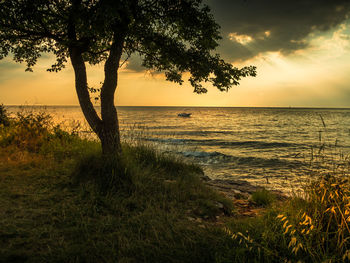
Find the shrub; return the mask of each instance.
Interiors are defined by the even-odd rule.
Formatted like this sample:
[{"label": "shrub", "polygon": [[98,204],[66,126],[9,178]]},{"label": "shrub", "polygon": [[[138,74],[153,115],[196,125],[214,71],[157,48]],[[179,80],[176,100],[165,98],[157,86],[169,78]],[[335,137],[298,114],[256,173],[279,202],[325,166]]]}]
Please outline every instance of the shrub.
[{"label": "shrub", "polygon": [[44,113],[32,114],[34,113],[27,114],[21,113],[17,113],[16,117],[5,130],[2,131],[1,142],[2,145],[12,145],[24,150],[32,152],[38,152],[40,148],[45,142],[49,133],[49,130],[52,124],[52,120],[51,116]]},{"label": "shrub", "polygon": [[1,125],[8,126],[9,124],[9,118],[6,110],[3,104],[0,104],[0,125],[3,124]]},{"label": "shrub", "polygon": [[257,204],[255,205],[262,206],[267,206],[271,204],[274,201],[275,197],[272,193],[264,188],[260,190],[258,190],[252,194],[252,198],[251,196],[253,202]]},{"label": "shrub", "polygon": [[39,153],[52,156],[56,159],[64,159],[68,157],[79,157],[84,153],[86,154],[97,149],[98,144],[80,138],[76,129],[70,132],[65,131],[58,125],[54,125],[52,117],[48,114],[44,113],[26,113],[20,112],[10,121],[8,126],[3,126],[0,130],[0,146],[4,147],[9,146],[15,147],[32,153]]}]

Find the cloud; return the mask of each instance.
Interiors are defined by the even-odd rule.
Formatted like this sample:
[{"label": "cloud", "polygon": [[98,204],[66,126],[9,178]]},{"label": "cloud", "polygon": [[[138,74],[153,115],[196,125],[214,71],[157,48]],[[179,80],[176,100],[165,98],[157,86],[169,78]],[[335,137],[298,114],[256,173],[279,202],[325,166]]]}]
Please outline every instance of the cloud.
[{"label": "cloud", "polygon": [[[3,60],[1,64],[0,62],[0,71],[2,74],[3,70],[13,70],[18,69],[23,67],[18,63],[15,63],[9,60],[4,60],[4,62]],[[0,75],[2,75],[1,73]]]},{"label": "cloud", "polygon": [[15,78],[17,75],[21,70],[24,72],[24,66],[18,63],[15,63],[8,58],[3,59],[5,60],[0,60],[0,84],[4,83],[5,82],[10,79]]},{"label": "cloud", "polygon": [[234,41],[240,43],[241,45],[245,45],[253,41],[253,38],[251,36],[247,35],[240,35],[236,33],[230,33],[228,36],[231,41]]},{"label": "cloud", "polygon": [[145,67],[142,66],[142,61],[141,57],[136,54],[135,54],[128,58],[123,68],[128,71],[131,72],[142,72],[146,70]]},{"label": "cloud", "polygon": [[249,59],[263,52],[276,51],[286,54],[309,47],[310,41],[310,36],[313,33],[326,32],[337,27],[349,18],[350,10],[350,0],[296,0],[292,1],[270,0],[219,0],[206,0],[211,8],[216,20],[221,26],[221,30],[223,38],[217,51],[222,54],[224,58],[233,61]]}]

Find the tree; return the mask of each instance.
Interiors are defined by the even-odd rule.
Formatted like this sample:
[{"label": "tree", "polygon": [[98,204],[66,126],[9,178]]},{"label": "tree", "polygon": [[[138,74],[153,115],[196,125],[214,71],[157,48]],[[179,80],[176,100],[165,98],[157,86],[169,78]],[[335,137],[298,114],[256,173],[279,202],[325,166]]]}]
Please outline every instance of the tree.
[{"label": "tree", "polygon": [[[15,0],[0,0],[0,59],[12,54],[15,62],[25,62],[30,72],[42,53],[53,53],[57,60],[47,71],[57,72],[64,68],[69,58],[75,73],[75,87],[81,108],[88,123],[101,140],[103,153],[108,154],[121,153],[121,148],[118,121],[114,98],[118,80],[118,70],[123,60],[135,53],[141,57],[143,66],[153,71],[164,72],[166,79],[179,84],[183,83],[183,73],[190,72],[189,82],[194,88],[194,93],[206,93],[207,89],[201,85],[205,82],[210,82],[221,91],[226,91],[234,85],[238,85],[241,77],[255,76],[256,68],[252,66],[239,69],[226,62],[217,54],[213,54],[220,38],[219,27],[210,13],[210,9],[200,0]],[[90,98],[85,63],[93,64],[104,63],[104,80],[100,90],[101,106],[101,117],[96,113]]]}]

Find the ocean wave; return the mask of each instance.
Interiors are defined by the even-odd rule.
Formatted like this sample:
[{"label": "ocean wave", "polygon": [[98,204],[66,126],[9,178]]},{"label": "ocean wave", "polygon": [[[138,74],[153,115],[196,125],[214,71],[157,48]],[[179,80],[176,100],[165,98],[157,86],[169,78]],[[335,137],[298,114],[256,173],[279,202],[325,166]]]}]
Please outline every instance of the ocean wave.
[{"label": "ocean wave", "polygon": [[237,165],[247,165],[257,167],[261,167],[265,168],[270,167],[274,167],[293,168],[303,166],[305,165],[305,163],[300,161],[294,160],[290,160],[274,158],[270,158],[254,157],[250,156],[248,157],[234,157],[230,158],[235,161],[233,162]]},{"label": "ocean wave", "polygon": [[[166,125],[162,126],[148,126],[147,129],[150,130],[178,130],[181,126],[180,127],[175,125]],[[183,127],[185,127],[184,125]]]},{"label": "ocean wave", "polygon": [[230,147],[234,147],[255,148],[259,149],[274,148],[299,147],[307,147],[306,145],[293,143],[283,142],[277,142],[255,141],[229,141],[213,139],[204,140],[198,139],[186,139],[166,138],[168,139],[160,138],[143,138],[143,140],[163,143],[176,144],[186,144],[204,146],[209,146]]},{"label": "ocean wave", "polygon": [[219,135],[226,134],[233,134],[238,132],[239,131],[229,130],[215,130],[211,131],[207,130],[202,130],[198,131],[192,130],[188,130],[190,131],[177,131],[176,134],[179,135],[185,135],[202,136],[206,136],[214,134],[221,134]]},{"label": "ocean wave", "polygon": [[211,152],[193,151],[187,151],[183,152],[180,152],[183,156],[188,157],[195,157],[199,158],[212,157],[219,156],[226,157],[227,155],[214,151],[215,152]]},{"label": "ocean wave", "polygon": [[268,148],[272,148],[289,147],[293,147],[300,146],[300,145],[295,143],[281,142],[274,142],[256,141],[233,141],[229,142],[223,142],[224,145],[235,146],[242,146],[252,148],[263,148],[261,149]]},{"label": "ocean wave", "polygon": [[192,140],[181,139],[169,138],[166,139],[162,138],[142,138],[142,140],[147,141],[162,143],[175,144],[183,143],[187,143]]},{"label": "ocean wave", "polygon": [[184,151],[179,153],[185,157],[191,157],[199,160],[201,163],[206,164],[220,163],[226,166],[230,165],[233,166],[244,166],[265,168],[272,167],[277,168],[275,167],[291,168],[300,167],[305,165],[305,163],[301,161],[296,160],[292,160],[273,158],[268,158],[249,156],[234,156],[228,155],[215,151],[211,152],[197,151]]}]

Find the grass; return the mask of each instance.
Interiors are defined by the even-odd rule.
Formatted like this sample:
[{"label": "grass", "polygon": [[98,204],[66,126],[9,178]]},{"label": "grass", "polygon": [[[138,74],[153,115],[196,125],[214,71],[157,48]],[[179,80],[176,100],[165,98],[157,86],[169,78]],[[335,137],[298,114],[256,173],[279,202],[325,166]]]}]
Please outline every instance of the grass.
[{"label": "grass", "polygon": [[[99,146],[94,142],[83,140],[74,134],[70,134],[47,125],[38,125],[37,116],[27,116],[28,122],[13,121],[9,127],[2,127],[0,142],[1,147],[0,162],[0,262],[213,262],[217,256],[217,252],[228,238],[219,227],[211,227],[218,216],[231,213],[233,208],[231,202],[202,183],[198,175],[202,170],[198,167],[181,161],[160,153],[147,146],[137,146],[123,145],[123,158],[107,158],[101,157]],[[224,208],[218,207],[219,202]],[[34,131],[40,128],[40,133]]]},{"label": "grass", "polygon": [[275,198],[274,194],[264,188],[260,190],[258,190],[252,194],[251,198],[252,200],[256,205],[265,207],[271,205],[273,202]]},{"label": "grass", "polygon": [[123,144],[123,157],[102,157],[98,142],[81,139],[75,132],[67,132],[52,124],[49,115],[19,115],[0,126],[0,262],[299,262],[339,262],[349,260],[350,188],[348,178],[343,174],[330,173],[326,176],[321,176],[307,187],[302,196],[295,196],[282,203],[278,202],[270,192],[264,189],[253,194],[251,199],[255,205],[266,207],[264,213],[256,217],[245,217],[237,216],[232,202],[210,188],[199,179],[203,171],[196,165],[188,164],[173,156],[161,153],[147,145]]}]

